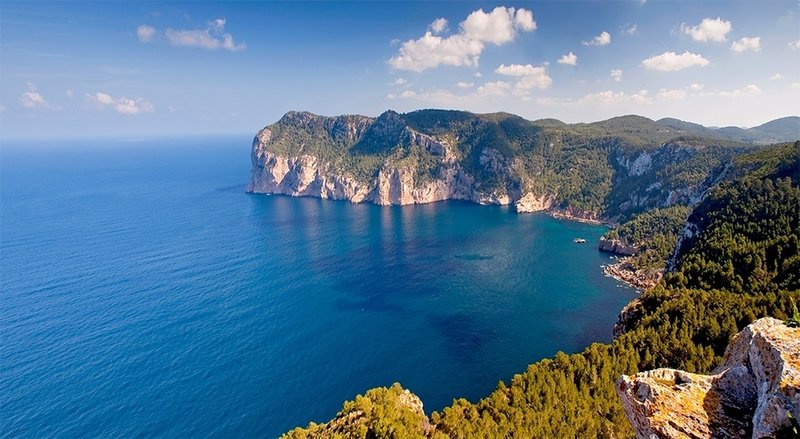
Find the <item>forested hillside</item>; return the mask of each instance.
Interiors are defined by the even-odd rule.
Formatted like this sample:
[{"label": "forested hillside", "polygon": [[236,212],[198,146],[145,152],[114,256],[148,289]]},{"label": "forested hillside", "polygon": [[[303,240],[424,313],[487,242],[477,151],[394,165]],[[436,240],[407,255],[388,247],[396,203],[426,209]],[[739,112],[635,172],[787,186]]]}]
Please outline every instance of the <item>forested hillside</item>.
[{"label": "forested hillside", "polygon": [[[565,212],[583,218],[622,221],[654,208],[694,204],[728,172],[726,166],[739,156],[764,148],[749,137],[724,136],[722,131],[677,121],[655,121],[639,116],[622,116],[595,123],[566,124],[552,119],[530,121],[508,113],[477,114],[448,110],[421,110],[403,114],[387,111],[376,118],[361,116],[324,117],[305,112],[292,112],[261,130],[254,141],[251,191],[394,204],[424,203],[448,199],[462,199],[480,203],[513,204],[526,196],[541,200],[539,208]],[[800,119],[786,118],[764,127],[788,135],[795,124],[800,137]]]}]

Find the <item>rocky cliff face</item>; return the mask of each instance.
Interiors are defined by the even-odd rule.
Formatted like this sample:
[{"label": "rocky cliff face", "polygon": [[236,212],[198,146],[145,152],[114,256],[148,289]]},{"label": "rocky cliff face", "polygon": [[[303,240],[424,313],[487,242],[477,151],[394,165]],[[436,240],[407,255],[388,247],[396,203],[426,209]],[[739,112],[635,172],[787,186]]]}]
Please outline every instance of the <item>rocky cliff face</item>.
[{"label": "rocky cliff face", "polygon": [[617,382],[617,392],[627,415],[637,433],[637,438],[645,439],[662,438],[767,438],[790,434],[800,416],[800,329],[787,327],[783,322],[770,318],[764,318],[755,322],[736,335],[727,348],[722,364],[709,375],[700,375],[672,369],[661,369],[640,373],[632,377],[624,376]]},{"label": "rocky cliff face", "polygon": [[[555,195],[540,195],[502,186],[486,187],[466,171],[459,160],[461,154],[446,136],[437,137],[422,133],[407,126],[397,113],[388,112],[375,119],[351,116],[329,118],[306,113],[289,113],[277,124],[262,129],[254,139],[251,156],[252,166],[250,182],[247,187],[248,192],[326,198],[350,201],[354,203],[369,202],[381,205],[400,205],[428,203],[446,200],[464,200],[482,204],[515,205],[517,213],[534,212],[550,209],[555,203]],[[342,149],[349,149],[355,160],[366,158],[379,161],[368,175],[356,175],[352,168],[357,167],[332,154],[321,154],[319,148],[307,147],[319,142],[332,143]],[[508,177],[508,169],[513,165],[498,151],[488,148],[482,151],[479,162],[486,171],[502,178]],[[287,124],[306,135],[296,140],[287,139]],[[389,154],[376,154],[394,143],[396,151]]]},{"label": "rocky cliff face", "polygon": [[485,204],[514,205],[516,212],[552,211],[566,218],[589,221],[619,218],[654,207],[696,202],[721,173],[716,167],[746,147],[725,145],[714,139],[684,139],[679,130],[659,125],[647,118],[625,117],[593,124],[555,124],[545,121],[529,121],[504,113],[481,115],[455,111],[422,110],[404,114],[388,111],[375,118],[360,116],[324,117],[305,112],[289,112],[277,122],[262,129],[253,141],[250,192],[328,198],[391,205],[417,204],[453,199]]},{"label": "rocky cliff face", "polygon": [[635,246],[627,244],[617,239],[609,239],[605,237],[601,237],[598,248],[601,251],[612,253],[624,256],[631,256],[635,254],[639,251],[639,248]]}]

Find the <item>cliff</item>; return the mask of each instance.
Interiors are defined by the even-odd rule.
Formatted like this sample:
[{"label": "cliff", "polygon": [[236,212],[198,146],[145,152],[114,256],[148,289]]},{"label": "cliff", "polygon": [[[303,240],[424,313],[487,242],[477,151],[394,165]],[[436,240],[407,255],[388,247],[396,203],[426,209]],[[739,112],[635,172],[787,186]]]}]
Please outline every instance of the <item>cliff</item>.
[{"label": "cliff", "polygon": [[[253,141],[251,179],[247,188],[249,192],[327,198],[390,205],[420,204],[446,200],[463,200],[483,204],[513,205],[516,213],[550,211],[567,218],[591,221],[624,217],[654,207],[696,202],[721,173],[718,166],[732,157],[754,147],[719,139],[684,138],[681,130],[663,126],[645,118],[629,116],[591,124],[556,124],[546,121],[530,121],[505,113],[479,115],[465,112],[436,110],[421,110],[404,114],[388,111],[375,118],[360,116],[324,117],[305,112],[289,112],[277,122],[260,130]],[[677,162],[692,168],[691,174],[675,166]]]},{"label": "cliff", "polygon": [[622,376],[617,383],[617,391],[624,409],[636,432],[637,438],[645,439],[660,438],[753,438],[778,437],[792,432],[800,418],[800,328],[790,328],[781,321],[771,318],[763,318],[751,324],[735,336],[726,350],[722,364],[709,375],[700,375],[673,369],[658,369],[630,376]]}]

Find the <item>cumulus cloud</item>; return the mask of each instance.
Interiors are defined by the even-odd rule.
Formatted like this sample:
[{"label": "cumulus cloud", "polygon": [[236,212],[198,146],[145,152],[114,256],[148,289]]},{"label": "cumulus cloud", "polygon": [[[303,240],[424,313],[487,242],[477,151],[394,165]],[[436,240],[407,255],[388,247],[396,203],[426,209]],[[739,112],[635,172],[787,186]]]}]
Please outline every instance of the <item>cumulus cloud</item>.
[{"label": "cumulus cloud", "polygon": [[688,26],[684,24],[681,24],[681,32],[688,35],[695,41],[706,42],[710,41],[721,42],[726,41],[726,34],[732,30],[731,22],[717,17],[716,19],[706,18],[697,26]]},{"label": "cumulus cloud", "polygon": [[477,78],[481,78],[482,76],[483,75],[479,72],[476,72],[472,75]]},{"label": "cumulus cloud", "polygon": [[71,89],[67,89],[65,92],[68,98],[72,99],[74,96],[74,91]]},{"label": "cumulus cloud", "polygon": [[581,44],[588,46],[602,46],[607,45],[611,43],[611,36],[608,32],[604,31],[600,34],[591,39],[593,40],[585,41]]},{"label": "cumulus cloud", "polygon": [[597,93],[588,94],[577,101],[580,103],[589,103],[602,104],[606,105],[632,102],[633,103],[644,103],[652,101],[648,96],[647,90],[642,90],[630,95],[623,92],[619,92],[615,93],[609,90]]},{"label": "cumulus cloud", "polygon": [[686,97],[686,91],[679,89],[660,89],[656,95],[656,99],[667,100],[678,100],[682,99]]},{"label": "cumulus cloud", "polygon": [[525,65],[515,64],[499,66],[495,71],[496,73],[517,78],[514,84],[514,94],[520,96],[527,96],[533,88],[546,89],[552,84],[552,78],[546,72],[545,67],[536,67],[529,64]]},{"label": "cumulus cloud", "polygon": [[467,89],[465,88],[470,88],[474,86],[474,83],[470,82],[461,81],[456,84],[457,87]]},{"label": "cumulus cloud", "polygon": [[99,109],[112,108],[119,113],[126,114],[137,114],[156,111],[153,104],[143,98],[131,99],[124,97],[115,98],[108,94],[102,92],[98,92],[93,94],[87,94],[86,97],[89,102],[94,103]]},{"label": "cumulus cloud", "polygon": [[744,37],[732,43],[731,50],[738,53],[749,51],[757,52],[761,50],[760,43],[760,37]]},{"label": "cumulus cloud", "polygon": [[769,78],[772,80],[780,80],[784,78],[782,74],[780,73],[776,73]]},{"label": "cumulus cloud", "polygon": [[617,82],[621,82],[623,73],[624,72],[620,69],[615,69],[611,70],[610,75],[613,80]]},{"label": "cumulus cloud", "polygon": [[698,83],[693,83],[688,87],[693,91],[699,91],[703,89],[704,88],[704,84]]},{"label": "cumulus cloud", "polygon": [[511,88],[511,83],[504,81],[496,81],[492,82],[488,82],[478,87],[475,93],[480,96],[505,96]]},{"label": "cumulus cloud", "polygon": [[45,98],[39,93],[36,87],[33,83],[29,82],[27,84],[27,91],[23,93],[20,97],[20,101],[23,106],[29,108],[48,108],[49,105]]},{"label": "cumulus cloud", "polygon": [[556,63],[574,66],[578,65],[577,64],[577,57],[573,52],[569,52],[569,53],[564,55],[556,61],[558,62]]},{"label": "cumulus cloud", "polygon": [[692,53],[686,51],[680,55],[670,51],[659,55],[648,58],[642,61],[642,65],[649,70],[666,71],[675,71],[694,66],[705,67],[711,63],[701,55]]},{"label": "cumulus cloud", "polygon": [[145,43],[153,41],[155,37],[157,32],[155,28],[151,26],[142,24],[137,29],[137,37],[141,42]]},{"label": "cumulus cloud", "polygon": [[397,55],[387,61],[392,68],[420,72],[440,65],[477,67],[479,58],[487,43],[501,45],[514,40],[520,31],[527,32],[537,29],[531,12],[525,9],[508,8],[500,6],[488,13],[481,9],[471,12],[464,21],[460,23],[458,33],[445,37],[437,36],[434,27],[438,20],[433,23],[425,34],[418,39],[403,42]]},{"label": "cumulus cloud", "polygon": [[750,84],[740,89],[736,89],[729,92],[725,91],[719,93],[720,96],[737,98],[740,97],[754,96],[759,95],[762,93],[761,89],[757,86],[753,84]]},{"label": "cumulus cloud", "polygon": [[398,78],[396,79],[390,83],[390,85],[397,86],[404,86],[409,84],[409,83],[406,79],[402,78]]},{"label": "cumulus cloud", "polygon": [[441,33],[447,30],[447,26],[448,22],[445,18],[439,18],[430,23],[429,29],[432,33],[436,34]]},{"label": "cumulus cloud", "polygon": [[224,27],[227,21],[223,18],[219,18],[210,21],[205,29],[176,30],[169,28],[165,31],[165,35],[169,43],[174,46],[203,48],[209,50],[216,50],[221,49],[231,51],[241,51],[247,48],[245,43],[236,43],[230,33],[224,32]]},{"label": "cumulus cloud", "polygon": [[789,41],[788,45],[790,48],[795,50],[800,49],[800,40]]}]

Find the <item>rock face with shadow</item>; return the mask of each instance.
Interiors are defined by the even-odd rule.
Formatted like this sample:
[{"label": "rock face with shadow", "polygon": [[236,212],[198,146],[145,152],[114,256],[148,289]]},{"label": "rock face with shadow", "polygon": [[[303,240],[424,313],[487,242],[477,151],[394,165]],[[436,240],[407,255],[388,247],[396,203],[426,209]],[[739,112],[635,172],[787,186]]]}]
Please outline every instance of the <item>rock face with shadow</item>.
[{"label": "rock face with shadow", "polygon": [[726,351],[722,364],[709,375],[702,375],[666,368],[643,372],[631,377],[623,375],[617,383],[617,392],[627,415],[637,433],[637,438],[751,438],[793,437],[797,421],[800,417],[800,328],[790,328],[781,321],[764,317],[751,324],[733,338]]}]

